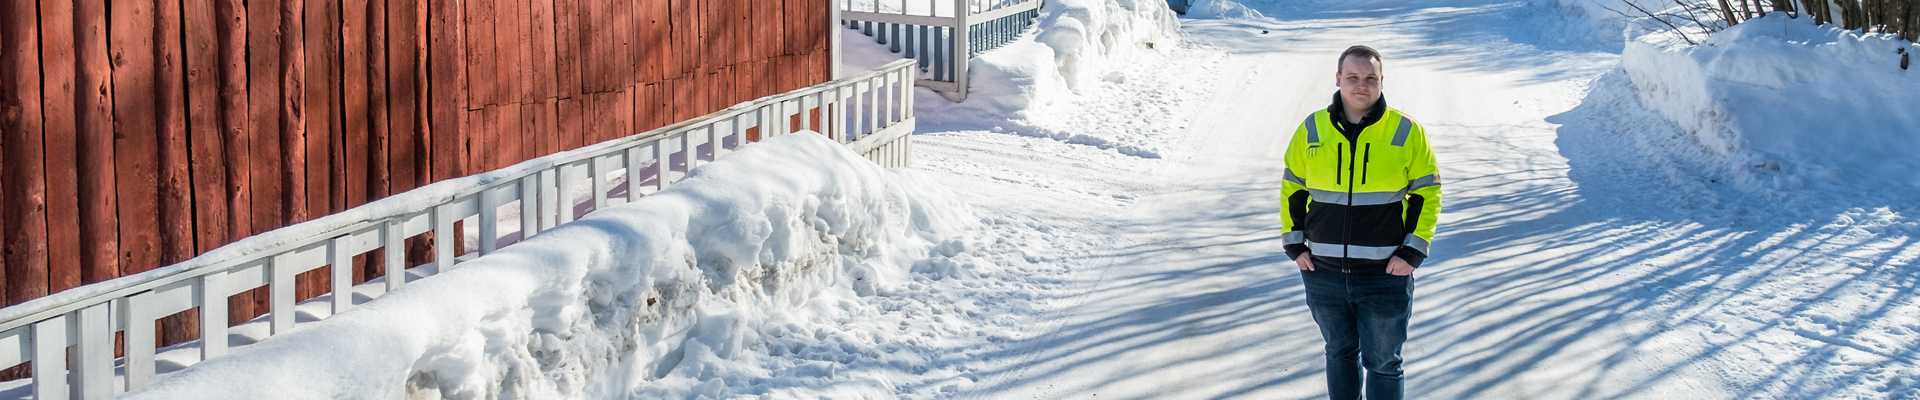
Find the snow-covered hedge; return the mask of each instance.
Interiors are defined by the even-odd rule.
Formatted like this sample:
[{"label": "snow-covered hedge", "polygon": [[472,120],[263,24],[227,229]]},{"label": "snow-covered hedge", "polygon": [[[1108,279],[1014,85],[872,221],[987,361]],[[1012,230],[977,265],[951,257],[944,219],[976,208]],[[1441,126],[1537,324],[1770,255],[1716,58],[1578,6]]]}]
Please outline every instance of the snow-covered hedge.
[{"label": "snow-covered hedge", "polygon": [[885,170],[815,133],[775,137],[695,170],[687,179],[635,203],[609,208],[401,289],[353,310],[180,371],[126,397],[135,399],[622,398],[663,376],[685,376],[669,392],[700,393],[705,370],[726,367],[715,363],[750,351],[753,320],[802,307],[823,292],[862,296],[904,290],[911,267],[957,235],[977,229],[978,221],[951,193],[912,170]]},{"label": "snow-covered hedge", "polygon": [[1705,150],[1698,153],[1710,165],[1723,165],[1736,182],[1756,191],[1812,189],[1816,192],[1920,188],[1920,158],[1911,155],[1920,144],[1920,71],[1900,70],[1896,51],[1910,45],[1891,35],[1864,33],[1814,25],[1809,18],[1794,19],[1778,12],[1720,31],[1698,45],[1688,45],[1665,33],[1630,25],[1622,64],[1642,102],[1682,129]]}]

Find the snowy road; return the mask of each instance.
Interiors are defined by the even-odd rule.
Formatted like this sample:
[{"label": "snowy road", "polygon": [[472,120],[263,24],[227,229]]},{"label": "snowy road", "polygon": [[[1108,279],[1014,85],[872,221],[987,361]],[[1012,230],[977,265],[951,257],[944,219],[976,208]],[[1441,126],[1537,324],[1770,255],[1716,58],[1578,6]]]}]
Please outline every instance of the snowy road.
[{"label": "snowy road", "polygon": [[[1276,208],[1284,140],[1306,114],[1329,103],[1335,54],[1350,44],[1369,44],[1385,52],[1388,103],[1420,119],[1430,130],[1446,176],[1446,203],[1433,258],[1418,273],[1415,316],[1406,353],[1409,391],[1421,398],[1757,398],[1898,397],[1913,394],[1915,298],[1888,288],[1912,285],[1910,237],[1898,231],[1862,231],[1849,225],[1889,205],[1780,205],[1688,177],[1623,150],[1621,131],[1674,129],[1633,102],[1617,68],[1617,48],[1551,36],[1566,24],[1550,5],[1441,1],[1267,7],[1272,20],[1182,20],[1190,39],[1226,56],[1210,65],[1191,66],[1175,61],[1141,67],[1130,75],[1205,75],[1211,83],[1159,159],[1112,156],[1113,152],[982,132],[931,132],[924,168],[943,172],[986,213],[1040,216],[1081,234],[1112,239],[1116,246],[1077,254],[1084,287],[1054,304],[1049,325],[1030,329],[1031,336],[984,355],[964,398],[1324,398],[1321,340],[1304,304],[1298,274],[1280,249]],[[1063,119],[1119,118],[1144,107],[1119,92],[1104,100],[1081,100]],[[1133,193],[1122,205],[1088,204],[1070,194]],[[1049,172],[1024,181],[995,178],[993,170]]]}]

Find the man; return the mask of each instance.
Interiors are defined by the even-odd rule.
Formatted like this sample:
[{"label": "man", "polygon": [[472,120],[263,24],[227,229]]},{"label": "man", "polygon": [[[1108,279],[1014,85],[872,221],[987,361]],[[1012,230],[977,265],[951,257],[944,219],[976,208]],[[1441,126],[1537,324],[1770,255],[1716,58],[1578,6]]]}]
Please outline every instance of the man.
[{"label": "man", "polygon": [[1402,399],[1403,377],[1401,351],[1411,313],[1414,271],[1426,258],[1440,210],[1440,176],[1424,129],[1417,122],[1388,106],[1382,94],[1384,75],[1381,54],[1366,46],[1353,46],[1340,55],[1336,76],[1337,92],[1329,108],[1312,113],[1295,132],[1287,150],[1281,204],[1283,239],[1288,257],[1296,261],[1301,273],[1310,310],[1324,337],[1330,398],[1341,400],[1360,399],[1363,389],[1368,400]]}]

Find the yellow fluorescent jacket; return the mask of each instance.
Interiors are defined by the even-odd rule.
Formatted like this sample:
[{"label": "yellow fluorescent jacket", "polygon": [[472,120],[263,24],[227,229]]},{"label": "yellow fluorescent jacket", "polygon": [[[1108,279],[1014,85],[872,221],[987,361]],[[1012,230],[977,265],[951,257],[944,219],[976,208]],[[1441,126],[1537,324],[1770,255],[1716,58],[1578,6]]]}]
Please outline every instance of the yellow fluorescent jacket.
[{"label": "yellow fluorescent jacket", "polygon": [[1334,127],[1331,114],[1325,109],[1315,112],[1297,128],[1287,148],[1280,206],[1284,244],[1304,244],[1315,257],[1363,260],[1386,260],[1402,247],[1413,249],[1423,260],[1435,233],[1435,226],[1441,207],[1441,181],[1436,161],[1423,126],[1389,106],[1378,121],[1364,129],[1353,142]]}]

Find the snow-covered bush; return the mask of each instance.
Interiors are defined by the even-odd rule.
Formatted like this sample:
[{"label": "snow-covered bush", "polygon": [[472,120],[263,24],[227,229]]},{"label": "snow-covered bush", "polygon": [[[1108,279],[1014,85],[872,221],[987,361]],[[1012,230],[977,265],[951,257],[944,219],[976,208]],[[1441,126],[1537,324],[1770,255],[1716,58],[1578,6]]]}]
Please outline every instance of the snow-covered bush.
[{"label": "snow-covered bush", "polygon": [[1904,191],[1920,187],[1920,178],[1910,172],[1920,168],[1920,158],[1912,157],[1909,150],[1920,146],[1920,72],[1899,69],[1897,51],[1912,45],[1892,35],[1870,34],[1814,25],[1810,18],[1792,18],[1781,12],[1738,24],[1691,46],[1665,33],[1639,25],[1628,27],[1629,40],[1622,58],[1623,66],[1642,102],[1690,135],[1705,150],[1698,154],[1728,168],[1726,172],[1755,191],[1812,189],[1817,192]]}]

